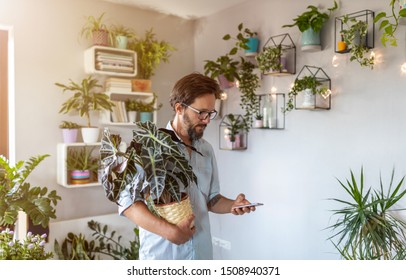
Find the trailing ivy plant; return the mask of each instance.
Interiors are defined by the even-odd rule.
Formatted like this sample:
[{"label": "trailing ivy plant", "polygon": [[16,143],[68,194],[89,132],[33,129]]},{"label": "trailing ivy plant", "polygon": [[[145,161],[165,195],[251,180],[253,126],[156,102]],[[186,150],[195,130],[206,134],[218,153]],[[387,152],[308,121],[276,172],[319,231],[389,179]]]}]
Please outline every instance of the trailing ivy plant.
[{"label": "trailing ivy plant", "polygon": [[402,17],[406,17],[406,9],[401,9],[396,12],[395,9],[395,4],[398,0],[389,0],[389,4],[391,8],[391,11],[388,15],[386,12],[382,12],[378,13],[374,20],[374,24],[375,23],[381,22],[378,29],[382,31],[381,39],[381,43],[386,47],[388,42],[392,46],[397,46],[397,38],[395,37],[395,33],[399,26],[399,21]]},{"label": "trailing ivy plant", "polygon": [[347,46],[350,50],[350,61],[357,61],[361,66],[366,67],[373,69],[375,61],[374,56],[365,57],[369,54],[370,49],[368,47],[366,42],[366,38],[368,30],[368,26],[367,22],[353,18],[350,19],[347,14],[343,18],[343,22],[347,28],[342,30],[341,33],[343,39]]},{"label": "trailing ivy plant", "polygon": [[126,152],[121,152],[118,148],[121,142],[121,137],[117,135],[111,135],[107,128],[104,130],[100,152],[104,171],[102,177],[102,182],[107,198],[113,202],[117,203],[121,191],[128,185],[130,186],[132,195],[142,195],[147,201],[150,209],[154,214],[154,205],[163,203],[180,202],[182,186],[186,189],[191,183],[197,180],[192,168],[180,150],[177,143],[179,141],[172,131],[161,129],[157,129],[154,123],[148,121],[146,122],[136,122],[136,127],[133,132],[133,138]]},{"label": "trailing ivy plant", "polygon": [[282,48],[281,44],[276,46],[268,46],[263,49],[255,58],[258,64],[258,67],[262,73],[266,74],[267,72],[274,71],[278,71],[282,70],[283,65],[281,63]]},{"label": "trailing ivy plant", "polygon": [[248,133],[253,120],[253,117],[257,111],[260,102],[258,96],[256,95],[256,91],[260,86],[260,80],[258,76],[254,71],[255,65],[249,61],[241,58],[240,81],[239,85],[239,89],[242,94],[240,104],[241,108],[245,111],[244,118],[244,122],[245,129]]}]

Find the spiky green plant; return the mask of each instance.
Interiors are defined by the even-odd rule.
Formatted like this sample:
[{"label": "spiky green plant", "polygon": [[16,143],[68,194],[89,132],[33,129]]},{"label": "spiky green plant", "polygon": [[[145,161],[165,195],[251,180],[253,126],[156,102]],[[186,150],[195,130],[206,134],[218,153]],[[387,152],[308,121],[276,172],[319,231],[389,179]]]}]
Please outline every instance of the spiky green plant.
[{"label": "spiky green plant", "polygon": [[333,216],[339,217],[335,223],[329,227],[334,233],[329,239],[331,240],[344,259],[366,259],[370,260],[377,259],[404,259],[406,255],[406,223],[396,215],[396,211],[401,211],[406,209],[399,209],[395,208],[397,202],[405,196],[406,190],[400,190],[405,177],[403,176],[399,182],[394,186],[394,178],[395,172],[393,169],[388,189],[385,191],[381,176],[380,179],[380,186],[378,190],[364,187],[364,174],[362,167],[358,183],[352,170],[350,172],[352,177],[344,182],[337,179],[342,188],[350,195],[351,200],[333,199],[332,200],[345,205],[342,209],[333,210]]},{"label": "spiky green plant", "polygon": [[102,163],[104,170],[102,177],[102,182],[107,198],[112,201],[117,203],[120,193],[125,187],[129,185],[133,195],[143,195],[148,201],[150,208],[155,204],[168,203],[175,201],[180,202],[181,198],[181,191],[182,187],[187,188],[191,182],[196,182],[196,177],[191,167],[178,146],[176,136],[171,135],[169,131],[157,129],[154,123],[148,121],[144,123],[137,122],[133,135],[133,139],[128,149],[124,153],[118,149],[122,139],[117,135],[110,135],[109,130],[105,128],[102,139],[102,145],[100,150]]}]

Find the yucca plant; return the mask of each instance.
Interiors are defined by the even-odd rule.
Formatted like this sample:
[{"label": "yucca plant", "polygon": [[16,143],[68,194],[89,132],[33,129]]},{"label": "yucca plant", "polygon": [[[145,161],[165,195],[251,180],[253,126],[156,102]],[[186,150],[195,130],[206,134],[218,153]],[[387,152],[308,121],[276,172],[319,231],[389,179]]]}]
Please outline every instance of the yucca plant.
[{"label": "yucca plant", "polygon": [[140,194],[147,200],[150,210],[154,213],[154,205],[162,204],[181,201],[181,192],[182,188],[187,189],[191,182],[196,182],[196,177],[191,167],[178,146],[179,139],[169,131],[164,129],[157,129],[154,123],[149,122],[136,122],[136,127],[133,132],[133,140],[126,151],[119,151],[121,140],[120,135],[111,135],[108,129],[104,130],[100,152],[102,163],[104,170],[102,177],[102,182],[107,198],[112,201],[117,203],[121,191],[129,185],[133,194]]},{"label": "yucca plant", "polygon": [[394,178],[395,172],[393,169],[388,189],[386,191],[380,177],[380,185],[378,190],[364,187],[364,174],[362,167],[358,183],[352,170],[350,172],[352,177],[344,182],[337,179],[340,185],[350,196],[351,200],[331,199],[344,205],[343,209],[333,210],[333,216],[339,216],[338,220],[333,225],[329,227],[335,233],[329,238],[344,259],[358,259],[367,260],[382,259],[386,260],[395,259],[405,259],[406,255],[406,223],[397,215],[396,211],[402,211],[406,209],[398,209],[394,206],[406,195],[406,190],[400,190],[405,177],[402,177],[398,183],[394,186]]}]

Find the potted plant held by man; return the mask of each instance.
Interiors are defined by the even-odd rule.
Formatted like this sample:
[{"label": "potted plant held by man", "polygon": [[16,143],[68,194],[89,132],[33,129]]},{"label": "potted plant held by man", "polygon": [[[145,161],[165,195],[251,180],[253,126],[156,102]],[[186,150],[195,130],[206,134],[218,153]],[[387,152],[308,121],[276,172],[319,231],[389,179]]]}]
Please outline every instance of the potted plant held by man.
[{"label": "potted plant held by man", "polygon": [[68,84],[55,83],[55,85],[62,88],[64,93],[65,91],[71,92],[74,94],[68,100],[63,103],[59,113],[63,113],[65,114],[73,111],[78,112],[80,116],[86,118],[86,125],[81,128],[83,141],[86,143],[94,143],[98,141],[100,132],[98,127],[92,127],[90,117],[92,112],[98,112],[102,110],[112,111],[114,105],[110,100],[108,95],[102,92],[98,92],[97,89],[101,89],[102,87],[95,78],[89,76],[83,79],[79,84],[70,79]]}]

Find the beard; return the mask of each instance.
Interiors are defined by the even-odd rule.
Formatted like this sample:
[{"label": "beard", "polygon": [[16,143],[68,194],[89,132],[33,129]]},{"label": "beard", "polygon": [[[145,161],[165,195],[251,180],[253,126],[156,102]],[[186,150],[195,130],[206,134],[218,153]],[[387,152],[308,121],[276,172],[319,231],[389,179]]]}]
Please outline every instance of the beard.
[{"label": "beard", "polygon": [[205,124],[193,124],[191,120],[187,114],[185,114],[184,117],[184,127],[187,132],[190,139],[193,140],[197,140],[202,138],[204,131],[207,125]]}]

